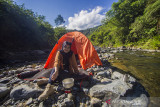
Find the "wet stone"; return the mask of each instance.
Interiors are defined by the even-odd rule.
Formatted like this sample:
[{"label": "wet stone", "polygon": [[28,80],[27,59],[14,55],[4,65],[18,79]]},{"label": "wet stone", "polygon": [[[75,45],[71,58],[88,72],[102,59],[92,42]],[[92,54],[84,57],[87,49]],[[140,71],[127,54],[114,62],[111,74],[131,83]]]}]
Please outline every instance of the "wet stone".
[{"label": "wet stone", "polygon": [[0,81],[0,83],[8,83],[9,82],[11,78],[2,78]]},{"label": "wet stone", "polygon": [[97,76],[106,77],[107,77],[107,73],[103,71],[100,72],[99,73],[98,71]]},{"label": "wet stone", "polygon": [[110,92],[114,93],[118,95],[122,95],[123,96],[126,92],[127,90],[132,89],[132,85],[131,84],[129,85],[121,80],[113,80],[115,81],[111,81],[106,83],[94,85],[91,89],[90,87],[90,92],[89,92],[92,97],[97,97],[98,98],[102,97],[109,92]]},{"label": "wet stone", "polygon": [[14,84],[19,82],[23,80],[16,78],[15,78],[13,79],[8,83],[10,84]]},{"label": "wet stone", "polygon": [[9,88],[5,87],[0,87],[0,98],[2,98],[9,94],[10,90]]},{"label": "wet stone", "polygon": [[27,99],[31,97],[36,97],[34,96],[40,92],[42,91],[34,89],[33,89],[30,87],[26,85],[22,85],[18,86],[13,89],[12,90],[10,94],[10,98],[14,99],[15,100],[23,99]]},{"label": "wet stone", "polygon": [[26,105],[28,105],[32,103],[33,101],[33,99],[31,98],[29,98],[26,103]]},{"label": "wet stone", "polygon": [[0,83],[0,87],[7,87],[7,85],[2,83]]},{"label": "wet stone", "polygon": [[123,74],[120,73],[116,71],[114,72],[113,73],[111,76],[112,79],[118,79],[123,78]]},{"label": "wet stone", "polygon": [[87,95],[88,95],[89,91],[89,89],[85,88],[82,87],[83,92]]},{"label": "wet stone", "polygon": [[42,101],[39,105],[39,107],[44,107],[43,103]]},{"label": "wet stone", "polygon": [[91,101],[91,106],[94,107],[101,107],[101,103],[102,101],[100,99],[96,98],[92,98]]},{"label": "wet stone", "polygon": [[2,78],[6,76],[4,74],[0,74],[0,78]]},{"label": "wet stone", "polygon": [[88,67],[87,72],[93,72],[94,71],[93,68],[89,68]]},{"label": "wet stone", "polygon": [[63,94],[59,96],[58,99],[61,100],[66,98],[67,97],[66,94]]}]

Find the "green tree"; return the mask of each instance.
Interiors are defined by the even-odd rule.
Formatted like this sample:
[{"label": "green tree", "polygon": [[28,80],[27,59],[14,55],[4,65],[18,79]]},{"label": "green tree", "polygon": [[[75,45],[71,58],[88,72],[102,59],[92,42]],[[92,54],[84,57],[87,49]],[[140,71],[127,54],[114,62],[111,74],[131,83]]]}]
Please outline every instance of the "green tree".
[{"label": "green tree", "polygon": [[66,33],[67,33],[67,31],[65,27],[56,27],[54,30],[55,34],[54,34],[58,40]]},{"label": "green tree", "polygon": [[61,24],[65,23],[65,22],[62,16],[60,15],[59,14],[55,20],[54,19],[56,26],[62,25]]},{"label": "green tree", "polygon": [[153,18],[157,19],[157,31],[160,35],[160,0],[155,1],[152,5],[151,3],[145,10],[145,14],[144,14],[146,19],[150,19]]}]

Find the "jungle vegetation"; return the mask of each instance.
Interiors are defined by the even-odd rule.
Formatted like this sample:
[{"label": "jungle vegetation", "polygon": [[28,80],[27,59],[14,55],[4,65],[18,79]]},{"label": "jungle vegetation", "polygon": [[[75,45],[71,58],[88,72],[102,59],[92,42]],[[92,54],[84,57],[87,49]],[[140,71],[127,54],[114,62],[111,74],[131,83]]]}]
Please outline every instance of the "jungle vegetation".
[{"label": "jungle vegetation", "polygon": [[102,26],[98,27],[89,37],[89,38],[95,46],[96,45],[104,47],[117,47],[124,46],[141,48],[150,49],[160,49],[160,0],[119,0],[119,1],[115,3],[116,2],[113,3],[111,9],[106,13],[106,17],[102,22]]}]

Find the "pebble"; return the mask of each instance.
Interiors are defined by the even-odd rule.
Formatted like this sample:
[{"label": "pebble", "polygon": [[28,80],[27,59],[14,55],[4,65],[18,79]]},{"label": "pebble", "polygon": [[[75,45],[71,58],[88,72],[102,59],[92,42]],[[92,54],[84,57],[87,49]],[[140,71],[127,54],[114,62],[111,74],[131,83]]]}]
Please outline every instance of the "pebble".
[{"label": "pebble", "polygon": [[26,103],[26,105],[28,105],[32,103],[33,101],[33,99],[31,98],[29,98]]},{"label": "pebble", "polygon": [[42,101],[39,105],[39,107],[44,107],[43,103]]}]

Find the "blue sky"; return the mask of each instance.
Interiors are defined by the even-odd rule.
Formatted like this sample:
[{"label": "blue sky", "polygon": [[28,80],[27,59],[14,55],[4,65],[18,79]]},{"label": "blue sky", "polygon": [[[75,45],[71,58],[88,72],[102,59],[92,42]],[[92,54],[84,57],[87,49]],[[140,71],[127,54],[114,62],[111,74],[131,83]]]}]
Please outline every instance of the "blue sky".
[{"label": "blue sky", "polygon": [[40,15],[44,15],[45,16],[45,20],[48,21],[54,28],[55,24],[54,21],[58,15],[59,14],[61,14],[63,18],[64,18],[66,22],[63,24],[69,29],[75,29],[80,30],[90,28],[97,26],[101,24],[101,20],[105,18],[105,12],[106,12],[110,9],[113,2],[117,2],[119,0],[12,0],[15,1],[18,5],[22,5],[24,2],[25,8],[30,9],[34,12],[36,12]]}]

